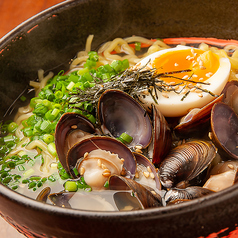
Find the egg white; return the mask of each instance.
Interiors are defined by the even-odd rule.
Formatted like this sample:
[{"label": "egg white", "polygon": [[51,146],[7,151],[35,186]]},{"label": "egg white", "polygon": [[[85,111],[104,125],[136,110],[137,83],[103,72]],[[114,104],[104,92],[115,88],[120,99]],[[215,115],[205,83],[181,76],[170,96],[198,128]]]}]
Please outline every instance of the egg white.
[{"label": "egg white", "polygon": [[[191,92],[182,100],[181,100],[184,94],[178,94],[172,91],[170,92],[166,92],[169,98],[162,96],[161,92],[157,90],[158,98],[157,100],[158,104],[155,103],[151,95],[146,95],[144,98],[144,94],[140,98],[146,108],[151,108],[151,104],[154,104],[163,115],[167,117],[178,117],[186,115],[191,109],[196,108],[201,108],[210,102],[215,98],[206,92],[197,93],[195,92]],[[216,95],[220,95],[228,80],[230,72],[231,66],[230,62],[228,58],[219,58],[220,65],[217,71],[209,78],[203,82],[210,83],[209,85],[203,85],[202,88],[211,92]],[[147,65],[147,67],[151,67],[154,60],[161,55],[171,51],[183,50],[192,49],[191,47],[185,46],[180,46],[180,45],[174,48],[162,50],[154,53],[145,58],[136,65],[136,67],[140,68],[143,66]]]}]

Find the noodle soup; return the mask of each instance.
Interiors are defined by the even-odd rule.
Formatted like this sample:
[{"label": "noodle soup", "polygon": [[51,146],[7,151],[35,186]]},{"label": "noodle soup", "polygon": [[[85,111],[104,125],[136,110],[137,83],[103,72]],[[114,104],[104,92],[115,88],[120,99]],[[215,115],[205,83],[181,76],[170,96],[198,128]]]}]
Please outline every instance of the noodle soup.
[{"label": "noodle soup", "polygon": [[[228,169],[222,172],[214,172],[212,176],[230,172],[226,184],[217,189],[217,184],[209,186],[210,171],[215,170],[217,165],[222,166],[224,160],[234,160],[216,149],[218,143],[213,140],[210,125],[210,117],[213,104],[222,100],[221,93],[227,82],[236,80],[238,67],[236,46],[228,45],[221,49],[213,46],[221,42],[214,40],[211,47],[205,43],[207,39],[200,39],[200,43],[189,42],[184,46],[189,39],[182,39],[180,45],[172,39],[151,40],[136,36],[123,39],[119,38],[103,44],[97,52],[91,51],[93,36],[89,36],[86,43],[85,51],[80,51],[70,64],[69,71],[45,75],[43,70],[38,71],[38,80],[29,82],[36,92],[28,106],[19,108],[14,121],[2,124],[1,153],[1,182],[15,191],[37,200],[64,207],[87,210],[134,210],[168,205],[193,199],[218,191],[234,184],[236,180],[237,164],[233,161],[227,164]],[[206,109],[206,116],[200,116],[200,121],[206,118],[206,130],[186,129],[188,133],[178,127],[179,119],[197,107]],[[191,167],[179,177],[177,173],[168,174],[169,169],[174,167],[170,163],[176,164],[176,158],[186,167],[191,162]],[[122,156],[109,149],[116,147],[125,152]],[[207,86],[213,85],[212,78],[217,86],[219,81],[223,82],[219,89]],[[175,51],[178,58],[169,65],[171,54],[173,59]],[[192,156],[188,159],[184,156],[192,147]],[[146,57],[159,53],[155,58],[158,62],[151,58],[151,63]],[[187,193],[176,198],[173,193]],[[198,157],[203,163],[193,162]],[[85,125],[94,129],[90,133]],[[136,115],[140,123],[133,121]],[[102,155],[94,154],[102,149]],[[161,132],[157,135],[159,122]],[[83,129],[77,126],[83,122]],[[148,122],[143,122],[147,114]],[[148,198],[152,201],[148,203],[144,201]],[[204,71],[201,77],[199,70]],[[198,127],[195,121],[192,126]],[[189,64],[183,65],[182,60]],[[88,206],[87,200],[92,201]],[[174,97],[174,101],[167,103]],[[171,176],[177,178],[172,181]],[[119,105],[115,110],[114,105]],[[150,128],[145,133],[145,128]],[[94,148],[89,148],[92,143]],[[79,151],[85,152],[79,155]],[[143,196],[137,195],[143,192]],[[77,205],[80,200],[81,206]]]}]

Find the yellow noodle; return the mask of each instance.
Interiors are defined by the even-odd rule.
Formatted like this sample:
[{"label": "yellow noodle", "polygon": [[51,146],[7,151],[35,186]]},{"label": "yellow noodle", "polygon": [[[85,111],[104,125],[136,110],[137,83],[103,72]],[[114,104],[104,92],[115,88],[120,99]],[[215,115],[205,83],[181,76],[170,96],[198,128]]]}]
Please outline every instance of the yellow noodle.
[{"label": "yellow noodle", "polygon": [[52,161],[55,161],[56,160],[55,156],[51,155],[48,150],[47,148],[47,144],[44,142],[39,140],[35,140],[31,142],[28,145],[27,144],[25,148],[29,150],[31,150],[37,147],[41,149],[43,153],[44,151],[45,155],[46,153],[48,157],[46,158],[48,158]]},{"label": "yellow noodle", "polygon": [[29,85],[35,88],[36,89],[40,88],[40,84],[41,86],[40,82],[32,81],[30,81]]},{"label": "yellow noodle", "polygon": [[44,74],[44,71],[40,70],[38,72],[38,78],[40,82],[40,87],[35,90],[36,92],[35,91],[35,96],[39,96],[38,95],[42,88],[44,88],[46,85],[48,80],[53,77],[54,73],[53,75],[53,72],[49,72],[47,76],[43,77],[45,76],[42,76],[42,71]]},{"label": "yellow noodle", "polygon": [[123,45],[124,50],[128,53],[126,54],[130,54],[134,55],[134,51],[130,48],[126,41],[121,38],[117,38],[113,40],[109,46],[104,52],[104,55],[106,59],[111,60],[115,60],[113,59],[120,60],[121,60],[122,57],[118,55],[112,55],[111,53],[115,48],[116,46],[121,45],[121,46]]},{"label": "yellow noodle", "polygon": [[101,54],[110,46],[111,42],[112,41],[109,41],[105,43],[99,48],[98,53],[99,54]]},{"label": "yellow noodle", "polygon": [[87,53],[91,51],[91,46],[94,35],[89,35],[86,41],[85,51],[87,52]]},{"label": "yellow noodle", "polygon": [[38,72],[38,80],[41,82],[43,80],[44,76],[44,70],[43,69],[39,69]]},{"label": "yellow noodle", "polygon": [[30,113],[23,114],[18,117],[15,122],[16,122],[16,124],[20,125],[22,121],[26,120],[27,119],[34,114],[32,112],[28,112]]},{"label": "yellow noodle", "polygon": [[160,40],[158,40],[154,42],[153,45],[157,45],[161,47],[161,49],[167,49],[171,47],[169,46],[162,41]]},{"label": "yellow noodle", "polygon": [[224,49],[227,53],[228,52],[231,50],[237,50],[238,48],[238,46],[236,45],[228,45],[224,47]]},{"label": "yellow noodle", "polygon": [[31,109],[30,104],[26,105],[28,106],[20,107],[18,110],[18,112],[21,114],[27,113],[32,111],[32,107]]},{"label": "yellow noodle", "polygon": [[51,168],[50,165],[52,162],[57,161],[47,153],[45,151],[41,151],[43,152],[41,153],[44,160],[44,162],[42,166],[41,164],[40,171],[45,173],[49,173]]},{"label": "yellow noodle", "polygon": [[138,36],[131,36],[133,37],[128,37],[123,39],[128,43],[138,42],[147,44],[151,45],[155,42],[150,40],[149,40],[146,38]]},{"label": "yellow noodle", "polygon": [[198,48],[202,50],[207,51],[209,50],[209,46],[205,43],[201,43]]},{"label": "yellow noodle", "polygon": [[28,106],[21,107],[19,108],[14,118],[14,121],[17,121],[15,120],[23,114],[25,114],[31,112],[33,110],[30,106],[30,104],[26,105]]},{"label": "yellow noodle", "polygon": [[86,62],[87,58],[88,60],[88,55],[84,56],[82,56],[77,58],[73,60],[70,66],[70,69],[74,69],[73,68],[78,66],[80,64]]},{"label": "yellow noodle", "polygon": [[80,51],[77,53],[77,57],[88,56],[88,53],[85,51]]},{"label": "yellow noodle", "polygon": [[30,150],[36,147],[39,147],[41,150],[46,151],[47,151],[47,144],[44,142],[39,140],[35,140],[33,141],[26,146],[26,148]]},{"label": "yellow noodle", "polygon": [[23,124],[19,125],[15,132],[15,134],[21,141],[24,137],[24,135],[22,131],[21,130],[25,127],[22,125]]},{"label": "yellow noodle", "polygon": [[238,49],[236,50],[235,50],[231,57],[238,58]]},{"label": "yellow noodle", "polygon": [[12,156],[17,154],[25,148],[21,146],[23,145],[30,142],[30,138],[24,137],[22,141],[19,143],[18,144],[8,155],[8,156]]}]

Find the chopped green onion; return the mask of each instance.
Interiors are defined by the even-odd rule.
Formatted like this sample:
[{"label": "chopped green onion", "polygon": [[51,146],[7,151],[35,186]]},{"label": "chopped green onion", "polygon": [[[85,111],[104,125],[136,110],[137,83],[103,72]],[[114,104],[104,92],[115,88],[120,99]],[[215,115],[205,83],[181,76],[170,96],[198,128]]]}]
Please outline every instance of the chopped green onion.
[{"label": "chopped green onion", "polygon": [[29,183],[29,180],[27,179],[25,179],[21,181],[23,182],[21,183],[25,184]]},{"label": "chopped green onion", "polygon": [[135,45],[135,49],[136,51],[140,51],[141,49],[141,43],[140,42],[136,42]]},{"label": "chopped green onion", "polygon": [[105,188],[108,188],[109,187],[109,183],[108,180],[107,180],[104,185]]},{"label": "chopped green onion", "polygon": [[77,73],[80,77],[81,76],[90,71],[89,70],[88,68],[84,68],[79,70],[78,69]]},{"label": "chopped green onion", "polygon": [[65,191],[72,192],[76,192],[78,189],[77,183],[74,181],[66,181],[64,185]]},{"label": "chopped green onion", "polygon": [[16,138],[12,135],[7,135],[9,136],[6,136],[3,138],[5,143],[14,141],[15,139]]},{"label": "chopped green onion", "polygon": [[56,143],[52,142],[48,144],[47,148],[50,153],[55,156],[57,155],[55,144]]},{"label": "chopped green onion", "polygon": [[13,161],[9,161],[7,164],[7,165],[10,169],[14,169],[16,165],[17,164]]},{"label": "chopped green onion", "polygon": [[40,130],[47,132],[49,132],[51,129],[51,122],[47,120],[46,120],[42,122],[40,126]]},{"label": "chopped green onion", "polygon": [[1,173],[1,178],[4,178],[8,176],[8,172],[5,172],[5,171]]},{"label": "chopped green onion", "polygon": [[8,131],[11,133],[15,132],[18,127],[18,126],[15,122],[11,122],[8,126]]},{"label": "chopped green onion", "polygon": [[72,80],[67,87],[66,86],[67,90],[72,91],[73,88],[75,84]]},{"label": "chopped green onion", "polygon": [[96,119],[93,115],[89,114],[88,113],[87,117],[92,123],[96,123]]},{"label": "chopped green onion", "polygon": [[35,187],[36,186],[36,182],[33,181],[29,183],[28,188],[30,189]]},{"label": "chopped green onion", "polygon": [[18,186],[16,185],[10,188],[13,190],[19,189],[18,188]]},{"label": "chopped green onion", "polygon": [[[18,165],[20,166],[17,166],[18,171],[25,171],[25,167],[22,165]],[[25,164],[25,161],[24,162]]]},{"label": "chopped green onion", "polygon": [[56,181],[55,177],[52,175],[51,174],[48,178],[49,181],[54,182]]},{"label": "chopped green onion", "polygon": [[33,168],[30,169],[23,173],[24,176],[27,177],[28,177],[34,174],[34,172],[35,172]]},{"label": "chopped green onion", "polygon": [[9,177],[5,177],[2,181],[3,184],[8,184],[12,179],[12,177],[8,176]]},{"label": "chopped green onion", "polygon": [[34,113],[38,116],[43,117],[48,110],[48,107],[42,104],[36,104],[35,106],[35,110],[34,108],[33,113]]},{"label": "chopped green onion", "polygon": [[37,176],[34,176],[30,177],[30,179],[31,181],[36,180],[37,181],[41,179],[41,177]]},{"label": "chopped green onion", "polygon": [[20,99],[22,102],[26,101],[26,98],[23,94],[20,98]]},{"label": "chopped green onion", "polygon": [[62,91],[57,91],[55,92],[55,96],[57,99],[61,99],[63,96],[63,95]]},{"label": "chopped green onion", "polygon": [[54,141],[54,136],[50,134],[44,134],[43,137],[43,141],[48,144]]},{"label": "chopped green onion", "polygon": [[49,100],[45,99],[42,101],[42,104],[48,108],[51,106],[51,102]]},{"label": "chopped green onion", "polygon": [[122,133],[118,139],[122,142],[124,143],[128,143],[128,144],[132,142],[133,138],[134,137],[132,137],[126,133]]},{"label": "chopped green onion", "polygon": [[14,180],[18,180],[22,177],[19,175],[15,175],[14,178]]}]

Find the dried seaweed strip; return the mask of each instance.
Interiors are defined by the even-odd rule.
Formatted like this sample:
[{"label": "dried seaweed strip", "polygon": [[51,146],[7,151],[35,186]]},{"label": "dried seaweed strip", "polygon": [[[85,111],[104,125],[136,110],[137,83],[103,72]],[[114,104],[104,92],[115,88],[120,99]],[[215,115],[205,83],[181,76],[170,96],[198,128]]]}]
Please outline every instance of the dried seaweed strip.
[{"label": "dried seaweed strip", "polygon": [[[172,91],[178,94],[182,92],[189,82],[197,84],[203,84],[207,85],[207,83],[191,80],[192,74],[188,79],[184,79],[174,76],[174,74],[188,72],[192,71],[190,69],[175,71],[167,72],[158,74],[156,68],[148,69],[146,67],[147,65],[139,68],[128,69],[113,77],[112,77],[110,81],[104,82],[100,79],[91,74],[94,80],[95,86],[84,90],[77,89],[76,93],[72,93],[72,97],[70,98],[70,102],[74,97],[74,104],[85,102],[89,102],[96,106],[97,102],[104,91],[110,89],[118,89],[123,91],[129,94],[133,97],[138,99],[138,92],[148,91],[148,92],[156,103],[158,98],[157,90],[161,92],[166,91]],[[175,78],[183,81],[172,86],[166,83],[162,78],[168,78],[166,77]],[[176,85],[183,86],[181,90],[176,90],[174,86],[178,86]],[[202,90],[214,96],[211,92],[207,90]],[[182,97],[182,101],[183,99],[189,94],[186,94]],[[73,102],[69,104],[73,106]]]}]

